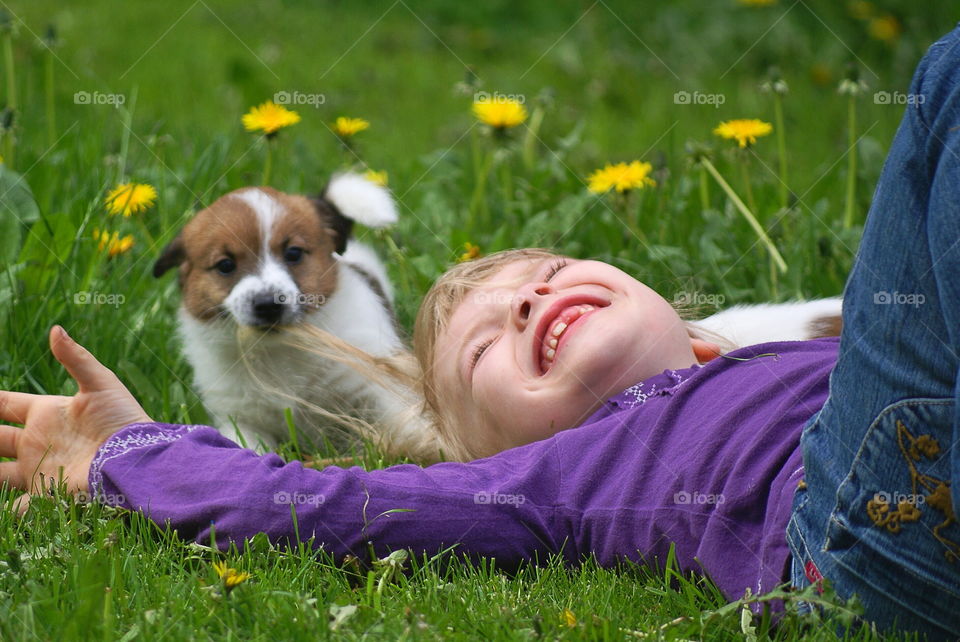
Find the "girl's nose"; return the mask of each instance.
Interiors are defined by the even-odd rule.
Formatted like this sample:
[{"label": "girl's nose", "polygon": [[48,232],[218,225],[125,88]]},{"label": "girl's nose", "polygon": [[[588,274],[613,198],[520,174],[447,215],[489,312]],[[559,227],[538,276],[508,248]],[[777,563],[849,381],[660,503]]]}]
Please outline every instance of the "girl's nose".
[{"label": "girl's nose", "polygon": [[554,292],[553,288],[546,282],[531,282],[520,286],[515,292],[511,305],[511,317],[516,328],[520,331],[524,330],[544,298]]}]

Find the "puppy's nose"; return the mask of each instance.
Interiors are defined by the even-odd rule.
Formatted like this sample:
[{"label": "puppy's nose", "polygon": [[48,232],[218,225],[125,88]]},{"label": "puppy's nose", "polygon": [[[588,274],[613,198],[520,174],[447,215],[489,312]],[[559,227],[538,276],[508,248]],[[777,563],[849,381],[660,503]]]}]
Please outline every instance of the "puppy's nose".
[{"label": "puppy's nose", "polygon": [[279,301],[276,293],[263,293],[255,295],[252,302],[254,314],[257,320],[264,324],[273,324],[280,320],[283,314],[283,303]]}]

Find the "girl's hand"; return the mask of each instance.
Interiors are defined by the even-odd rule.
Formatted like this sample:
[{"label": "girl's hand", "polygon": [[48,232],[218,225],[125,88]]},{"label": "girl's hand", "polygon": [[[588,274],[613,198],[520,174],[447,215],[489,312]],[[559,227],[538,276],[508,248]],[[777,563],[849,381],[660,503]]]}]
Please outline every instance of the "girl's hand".
[{"label": "girl's hand", "polygon": [[25,425],[21,428],[0,424],[0,457],[13,458],[17,461],[0,462],[0,481],[26,492],[15,501],[18,512],[22,515],[27,509],[30,495],[45,493],[44,483],[63,478],[71,492],[88,492],[88,473],[95,453],[107,438],[128,424],[152,421],[115,374],[97,361],[93,355],[71,339],[59,325],[51,329],[49,337],[51,352],[78,384],[79,390],[73,397],[42,395],[0,391],[0,421]]}]

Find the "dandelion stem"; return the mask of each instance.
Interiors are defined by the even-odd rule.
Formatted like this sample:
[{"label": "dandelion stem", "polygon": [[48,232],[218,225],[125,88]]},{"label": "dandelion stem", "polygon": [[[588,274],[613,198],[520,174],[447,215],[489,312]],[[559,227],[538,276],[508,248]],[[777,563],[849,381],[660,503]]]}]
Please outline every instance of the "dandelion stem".
[{"label": "dandelion stem", "polygon": [[3,50],[6,81],[6,106],[14,116],[11,128],[4,132],[5,140],[4,161],[7,166],[13,166],[15,148],[12,128],[16,124],[17,100],[12,37],[12,28],[6,28],[3,34]]},{"label": "dandelion stem", "polygon": [[856,107],[855,96],[851,93],[848,104],[848,169],[846,189],[845,209],[843,222],[843,226],[846,230],[851,227],[853,223],[856,189],[857,156],[856,143]]},{"label": "dandelion stem", "polygon": [[779,93],[774,92],[774,104],[776,127],[779,162],[779,177],[780,183],[779,188],[781,207],[787,208],[789,203],[789,192],[787,178],[787,163],[784,122],[783,114],[782,97]]},{"label": "dandelion stem", "polygon": [[470,235],[474,232],[477,219],[478,209],[482,214],[482,218],[485,222],[489,217],[488,212],[487,200],[485,196],[487,179],[493,158],[493,151],[491,150],[486,155],[480,165],[475,165],[475,174],[474,189],[469,210],[469,215],[467,230]]},{"label": "dandelion stem", "polygon": [[702,211],[708,210],[710,205],[708,176],[705,169],[701,165],[699,176],[699,191]]},{"label": "dandelion stem", "polygon": [[535,153],[539,130],[541,126],[545,111],[542,106],[537,106],[534,110],[530,120],[530,124],[527,127],[523,143],[523,149],[522,154],[524,165],[527,171],[531,171],[534,167]]},{"label": "dandelion stem", "polygon": [[744,152],[743,154],[740,154],[740,160],[741,172],[747,198],[747,202],[752,212],[757,212],[756,203],[754,199],[749,168],[749,159]]},{"label": "dandelion stem", "polygon": [[781,273],[785,273],[789,268],[772,241],[763,229],[752,212],[747,207],[710,161],[706,158],[701,158],[701,163],[731,200],[735,206],[747,220],[757,235],[762,244],[766,247]]},{"label": "dandelion stem", "polygon": [[265,186],[269,184],[271,176],[272,166],[272,150],[273,144],[270,138],[266,138],[266,156],[265,158],[261,184]]},{"label": "dandelion stem", "polygon": [[501,185],[503,193],[504,205],[504,214],[510,211],[510,207],[513,200],[512,174],[508,156],[504,156],[501,162],[500,171]]}]

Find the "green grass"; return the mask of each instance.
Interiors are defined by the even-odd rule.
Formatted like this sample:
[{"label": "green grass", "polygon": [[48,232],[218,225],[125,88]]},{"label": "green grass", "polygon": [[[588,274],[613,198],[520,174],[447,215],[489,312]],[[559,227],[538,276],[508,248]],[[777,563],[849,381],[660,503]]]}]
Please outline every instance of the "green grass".
[{"label": "green grass", "polygon": [[[364,234],[386,256],[397,290],[401,321],[408,329],[423,292],[470,241],[488,253],[507,246],[542,245],[615,263],[672,299],[684,292],[707,293],[730,303],[838,294],[850,265],[876,179],[903,107],[875,103],[873,91],[904,92],[922,51],[959,18],[948,4],[903,9],[898,3],[875,3],[877,12],[894,11],[906,31],[894,47],[872,39],[843,3],[782,2],[771,8],[751,8],[720,1],[557,3],[353,2],[320,7],[301,1],[245,3],[216,0],[145,3],[97,0],[76,4],[34,0],[6,4],[15,17],[16,154],[7,163],[0,227],[0,389],[70,394],[74,387],[46,350],[46,329],[60,322],[127,382],[151,416],[172,422],[207,422],[174,336],[175,279],[153,280],[149,271],[161,248],[195,209],[232,189],[259,181],[264,157],[262,143],[239,127],[242,112],[281,91],[324,94],[324,105],[298,107],[304,122],[279,134],[273,185],[291,192],[319,190],[328,174],[346,164],[386,169],[404,220],[386,234]],[[740,638],[739,611],[708,616],[724,604],[710,584],[631,569],[564,569],[555,563],[508,577],[487,567],[421,560],[378,594],[367,581],[308,553],[270,550],[264,545],[226,558],[254,577],[226,597],[214,590],[213,552],[181,542],[134,515],[57,500],[38,503],[25,523],[1,513],[0,639],[289,637],[470,638]],[[708,183],[708,208],[701,207],[700,170],[692,166],[687,143],[706,144],[720,173],[745,197],[734,150],[710,134],[720,120],[752,116],[773,122],[773,98],[757,89],[775,64],[791,87],[784,103],[792,208],[780,212],[776,138],[760,138],[749,160],[757,212],[790,268],[772,282],[767,255],[746,223],[715,183]],[[471,73],[479,77],[478,89],[525,95],[528,107],[545,110],[529,166],[521,155],[528,128],[521,126],[503,141],[486,135],[469,114]],[[638,158],[654,163],[657,185],[626,202],[587,193],[584,178],[603,163]],[[844,230],[848,102],[835,88],[852,60],[871,87],[859,100],[855,226]],[[158,205],[142,216],[119,220],[104,215],[103,196],[115,183],[128,178],[157,186]],[[50,23],[57,27],[53,141],[49,140],[44,83],[47,51],[36,42]],[[373,125],[356,139],[355,154],[345,152],[326,126],[338,115],[365,116]],[[95,246],[93,228],[116,229],[137,239],[133,251],[109,261]],[[13,207],[10,169],[23,174],[38,208],[23,220],[26,200]],[[829,628],[800,629],[805,621],[790,615],[775,636],[830,638]],[[678,90],[724,95],[722,106],[674,104]],[[124,95],[124,107],[75,104],[75,92]],[[480,209],[470,210],[480,163],[495,154]],[[331,633],[331,605],[359,608]],[[78,304],[82,292],[113,297],[116,305]],[[560,620],[565,608],[576,615],[573,628]],[[369,466],[388,463],[369,452]]]}]

